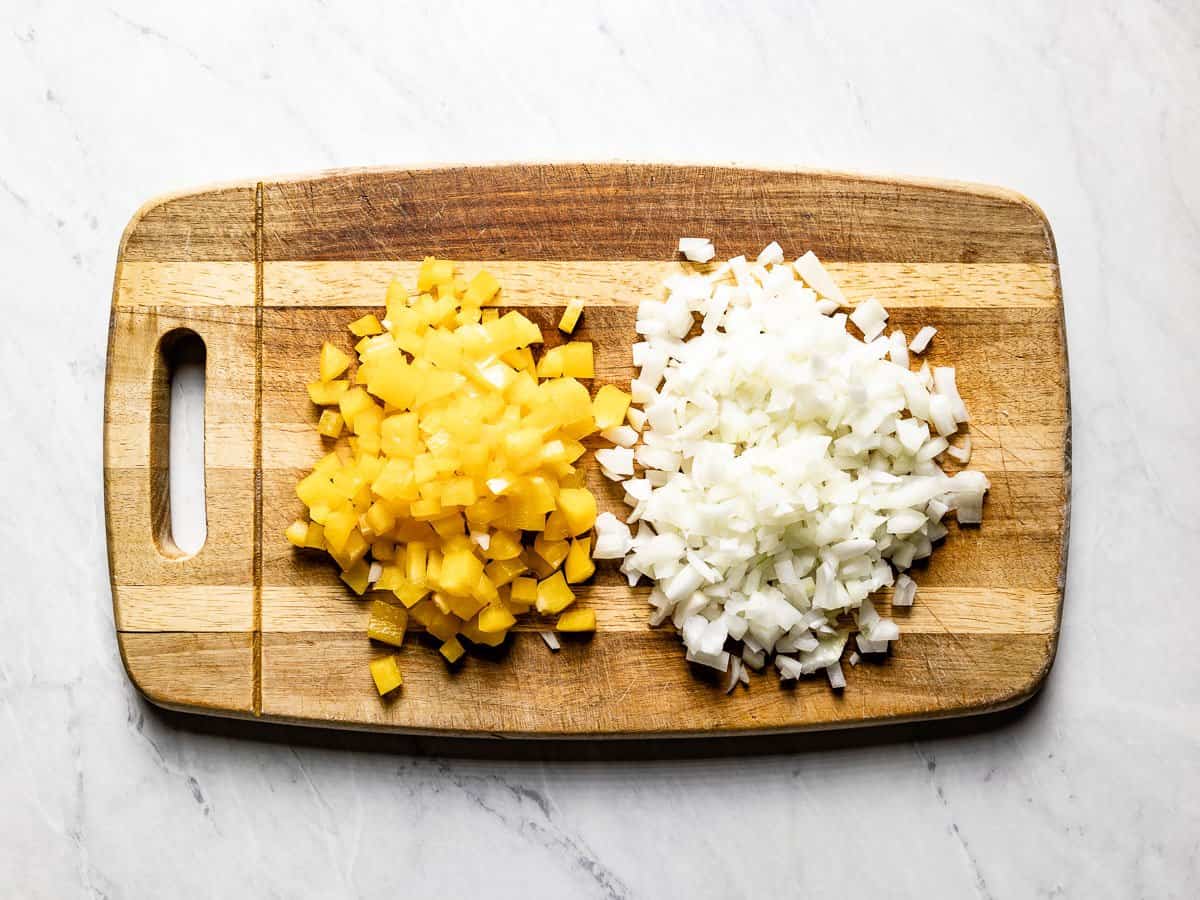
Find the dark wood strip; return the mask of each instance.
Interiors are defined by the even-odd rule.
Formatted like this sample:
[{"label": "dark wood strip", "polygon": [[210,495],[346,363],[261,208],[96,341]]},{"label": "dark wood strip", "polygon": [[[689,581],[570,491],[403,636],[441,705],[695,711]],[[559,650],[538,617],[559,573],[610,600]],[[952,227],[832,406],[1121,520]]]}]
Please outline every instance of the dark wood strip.
[{"label": "dark wood strip", "polygon": [[127,261],[206,261],[210,260],[253,261],[255,257],[255,226],[256,188],[253,184],[155,198],[141,208],[130,221],[122,240],[122,258]]},{"label": "dark wood strip", "polygon": [[[781,684],[773,671],[752,677],[752,685],[723,696],[718,673],[686,663],[675,635],[664,630],[640,633],[600,634],[585,640],[564,639],[562,651],[551,653],[536,634],[519,634],[501,649],[474,651],[457,667],[447,667],[428,638],[416,634],[400,653],[405,682],[396,699],[381,701],[372,694],[367,662],[383,651],[360,636],[332,632],[268,633],[264,636],[263,714],[269,717],[354,727],[550,736],[647,734],[649,722],[658,736],[842,727],[928,716],[948,716],[999,709],[1027,699],[1041,684],[1054,657],[1054,635],[907,635],[897,642],[888,658],[845,667],[848,685],[844,692],[831,691],[823,675]],[[577,670],[590,673],[585,682],[569,675]]]},{"label": "dark wood strip", "polygon": [[479,259],[672,259],[680,235],[713,237],[724,255],[755,254],[770,241],[813,249],[823,259],[844,261],[1053,262],[1053,237],[1042,212],[1020,195],[999,189],[937,182],[898,181],[843,174],[719,167],[616,163],[474,166],[421,170],[368,170],[339,172],[267,184],[266,199],[270,212],[265,248],[267,260],[367,260],[419,258],[426,254]]}]

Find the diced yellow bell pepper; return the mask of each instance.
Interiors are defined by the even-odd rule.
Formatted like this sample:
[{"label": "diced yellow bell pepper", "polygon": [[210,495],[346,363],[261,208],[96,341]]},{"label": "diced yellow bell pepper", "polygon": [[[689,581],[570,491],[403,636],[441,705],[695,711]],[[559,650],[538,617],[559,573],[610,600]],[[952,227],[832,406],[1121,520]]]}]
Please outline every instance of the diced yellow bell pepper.
[{"label": "diced yellow bell pepper", "polygon": [[447,554],[442,561],[440,579],[440,583],[447,592],[467,596],[476,584],[483,570],[483,563],[471,551],[456,551]]},{"label": "diced yellow bell pepper", "polygon": [[457,637],[453,637],[441,644],[439,651],[448,662],[452,664],[458,661],[465,654],[465,649]]},{"label": "diced yellow bell pepper", "polygon": [[471,280],[463,296],[464,303],[477,307],[485,305],[493,300],[500,289],[500,284],[487,270],[480,270]]},{"label": "diced yellow bell pepper", "polygon": [[489,545],[484,555],[493,560],[511,560],[519,557],[522,549],[519,536],[511,532],[495,531],[490,536]]},{"label": "diced yellow bell pepper", "polygon": [[560,612],[575,601],[575,596],[568,585],[561,570],[538,583],[537,590],[536,607],[539,613],[546,614],[555,614]]},{"label": "diced yellow bell pepper", "polygon": [[571,299],[566,306],[558,324],[558,329],[568,334],[572,334],[576,327],[584,307],[583,301],[576,299]]},{"label": "diced yellow bell pepper", "polygon": [[474,643],[495,647],[504,642],[508,632],[503,630],[495,632],[485,632],[479,627],[478,616],[462,623],[461,634]]},{"label": "diced yellow bell pepper", "polygon": [[572,541],[563,567],[566,581],[571,584],[583,582],[595,573],[595,565],[590,555],[591,536],[587,535]]},{"label": "diced yellow bell pepper", "polygon": [[442,641],[448,641],[457,634],[462,623],[458,617],[451,613],[443,613],[432,600],[427,598],[418,602],[409,609],[410,616],[416,621],[425,627],[428,632]]},{"label": "diced yellow bell pepper", "polygon": [[441,499],[442,505],[446,507],[453,506],[468,506],[476,502],[477,496],[473,479],[466,477],[459,477],[447,482],[442,492]]},{"label": "diced yellow bell pepper", "polygon": [[561,509],[556,509],[546,517],[543,535],[546,540],[555,541],[566,539],[572,536],[569,532],[566,519]]},{"label": "diced yellow bell pepper", "polygon": [[584,342],[572,341],[564,346],[562,369],[563,376],[570,378],[593,378],[594,374],[593,346],[591,342]]},{"label": "diced yellow bell pepper", "polygon": [[390,532],[395,523],[395,517],[387,506],[379,501],[375,501],[364,515],[365,522],[372,535],[383,535]]},{"label": "diced yellow bell pepper", "polygon": [[510,604],[528,607],[534,604],[537,598],[537,580],[529,577],[517,577],[512,581],[510,591]]},{"label": "diced yellow bell pepper", "polygon": [[565,351],[563,346],[556,346],[545,351],[537,364],[536,373],[538,377],[543,378],[561,377],[564,373]]},{"label": "diced yellow bell pepper", "polygon": [[341,574],[341,578],[356,594],[361,595],[365,592],[368,584],[370,566],[366,561],[360,558],[347,570]]},{"label": "diced yellow bell pepper", "polygon": [[372,660],[369,665],[371,674],[380,696],[386,695],[403,685],[403,678],[399,666],[398,657],[393,654]]},{"label": "diced yellow bell pepper", "polygon": [[339,412],[332,409],[324,409],[320,415],[317,427],[317,432],[323,436],[335,439],[341,435],[344,422],[343,418]]},{"label": "diced yellow bell pepper", "polygon": [[305,547],[309,528],[309,524],[303,520],[298,520],[291,523],[286,530],[285,535],[292,544],[297,547]]},{"label": "diced yellow bell pepper", "polygon": [[567,557],[570,549],[568,542],[564,540],[554,541],[545,540],[544,534],[536,537],[533,547],[534,551],[554,569],[559,568]]},{"label": "diced yellow bell pepper", "polygon": [[403,644],[408,622],[408,614],[405,609],[385,602],[376,600],[372,602],[368,627],[368,637],[373,640],[399,647]]},{"label": "diced yellow bell pepper", "polygon": [[323,526],[315,522],[310,522],[308,525],[307,535],[303,546],[310,549],[326,549],[323,533]]},{"label": "diced yellow bell pepper", "polygon": [[478,625],[481,632],[488,633],[493,633],[506,631],[514,625],[516,620],[510,611],[500,604],[487,605],[478,615]]},{"label": "diced yellow bell pepper", "polygon": [[315,404],[321,406],[330,406],[338,404],[343,394],[348,390],[350,385],[348,380],[335,380],[333,381],[315,381],[308,384],[307,389],[310,399]]},{"label": "diced yellow bell pepper", "polygon": [[556,623],[556,630],[560,632],[594,632],[596,628],[596,618],[594,609],[575,609],[566,611],[560,615]]},{"label": "diced yellow bell pepper", "polygon": [[593,414],[597,428],[603,430],[619,426],[623,423],[631,401],[631,396],[627,393],[614,385],[606,384],[599,389],[593,401]]},{"label": "diced yellow bell pepper", "polygon": [[597,516],[597,504],[595,496],[585,488],[568,488],[560,490],[558,498],[558,508],[562,511],[566,521],[568,531],[572,536],[580,534],[592,528]]},{"label": "diced yellow bell pepper", "polygon": [[526,563],[519,557],[502,560],[494,560],[488,563],[484,570],[486,576],[492,583],[497,588],[507,584],[519,575],[528,570]]},{"label": "diced yellow bell pepper", "polygon": [[372,314],[368,314],[351,323],[348,327],[352,334],[359,337],[381,334],[384,330],[377,318]]},{"label": "diced yellow bell pepper", "polygon": [[322,345],[319,355],[319,370],[320,380],[326,382],[332,381],[345,372],[352,360],[349,356],[331,343],[327,341]]},{"label": "diced yellow bell pepper", "polygon": [[463,596],[452,594],[434,594],[435,598],[443,600],[447,607],[447,611],[465,620],[474,616],[486,605],[483,601],[471,596]]}]

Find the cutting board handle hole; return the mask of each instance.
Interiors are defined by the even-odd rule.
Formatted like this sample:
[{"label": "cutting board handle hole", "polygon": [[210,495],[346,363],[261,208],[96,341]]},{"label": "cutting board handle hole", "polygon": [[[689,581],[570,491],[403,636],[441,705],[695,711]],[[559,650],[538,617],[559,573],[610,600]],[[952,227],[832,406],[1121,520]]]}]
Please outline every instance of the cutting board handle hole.
[{"label": "cutting board handle hole", "polygon": [[173,559],[183,559],[196,555],[204,545],[207,535],[205,467],[205,407],[206,349],[203,339],[193,330],[182,328],[164,334],[159,341],[151,403],[151,509],[153,533],[159,553]]}]

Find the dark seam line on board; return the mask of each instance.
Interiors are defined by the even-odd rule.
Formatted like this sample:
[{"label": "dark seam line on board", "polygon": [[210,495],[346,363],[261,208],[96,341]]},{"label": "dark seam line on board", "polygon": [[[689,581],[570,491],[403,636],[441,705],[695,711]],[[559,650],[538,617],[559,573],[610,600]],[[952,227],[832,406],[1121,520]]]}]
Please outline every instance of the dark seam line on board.
[{"label": "dark seam line on board", "polygon": [[262,625],[263,521],[262,415],[263,363],[263,183],[257,182],[255,197],[255,367],[254,408],[254,474],[253,627],[252,653],[253,665],[253,712],[256,717],[262,713]]}]

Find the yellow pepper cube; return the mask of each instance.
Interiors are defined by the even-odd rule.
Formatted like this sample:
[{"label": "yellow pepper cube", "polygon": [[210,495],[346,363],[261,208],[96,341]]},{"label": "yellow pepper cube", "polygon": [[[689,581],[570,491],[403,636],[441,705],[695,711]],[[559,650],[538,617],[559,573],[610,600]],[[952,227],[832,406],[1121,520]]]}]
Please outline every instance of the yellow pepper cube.
[{"label": "yellow pepper cube", "polygon": [[335,439],[341,435],[343,428],[344,422],[343,418],[339,412],[332,409],[324,409],[321,414],[318,421],[317,428],[318,433],[329,438]]},{"label": "yellow pepper cube", "polygon": [[441,595],[435,594],[435,599],[441,599],[447,606],[447,611],[465,620],[474,616],[485,606],[485,602],[470,596],[460,596],[452,594],[445,594]]},{"label": "yellow pepper cube", "polygon": [[495,309],[483,309],[481,315],[481,322],[486,323],[496,321],[499,319],[499,311]]},{"label": "yellow pepper cube", "polygon": [[476,492],[474,480],[468,477],[458,477],[446,483],[442,491],[441,502],[444,507],[457,506],[468,506],[475,503],[478,498]]},{"label": "yellow pepper cube", "polygon": [[563,567],[566,581],[572,585],[584,581],[593,575],[595,571],[595,565],[590,555],[591,539],[590,535],[572,541]]},{"label": "yellow pepper cube", "polygon": [[461,634],[475,643],[495,647],[503,643],[508,632],[504,630],[493,632],[485,632],[480,628],[477,617],[462,623]]},{"label": "yellow pepper cube", "polygon": [[449,542],[451,538],[460,537],[468,550],[471,545],[465,534],[464,522],[461,513],[455,511],[448,515],[445,515],[431,521],[430,524],[439,537],[443,539],[443,551],[450,548]]},{"label": "yellow pepper cube", "polygon": [[465,654],[465,649],[457,637],[454,637],[442,643],[439,649],[440,653],[448,662],[452,664],[458,661]]},{"label": "yellow pepper cube", "polygon": [[517,622],[511,612],[502,605],[498,603],[487,606],[480,611],[478,618],[478,626],[481,632],[491,634],[507,631]]},{"label": "yellow pepper cube", "polygon": [[358,337],[362,337],[376,335],[383,333],[384,329],[376,317],[372,314],[367,314],[351,323],[348,327],[351,333]]},{"label": "yellow pepper cube", "polygon": [[585,417],[563,425],[560,432],[563,436],[577,441],[594,433],[597,429],[596,422],[590,414]]},{"label": "yellow pepper cube", "polygon": [[556,629],[560,632],[594,632],[596,628],[596,620],[595,611],[591,609],[576,609],[564,612],[556,622]]},{"label": "yellow pepper cube", "polygon": [[513,368],[519,371],[523,371],[532,373],[536,372],[536,366],[531,349],[527,347],[509,351],[501,355],[501,360]]},{"label": "yellow pepper cube", "polygon": [[563,376],[565,356],[564,346],[551,347],[543,353],[536,366],[536,375],[541,378],[554,378]]},{"label": "yellow pepper cube", "polygon": [[364,515],[365,523],[372,534],[377,536],[389,533],[395,523],[395,516],[384,503],[376,500]]},{"label": "yellow pepper cube", "polygon": [[406,581],[391,588],[392,592],[397,598],[406,608],[410,608],[423,599],[429,592],[429,588],[421,585],[415,585]]},{"label": "yellow pepper cube", "polygon": [[564,345],[562,375],[569,378],[594,378],[594,369],[593,346],[591,342],[583,342],[573,341]]},{"label": "yellow pepper cube", "polygon": [[397,318],[401,311],[407,307],[409,296],[408,291],[399,280],[393,279],[386,288],[385,301],[388,321],[393,325],[397,324]]},{"label": "yellow pepper cube", "polygon": [[399,647],[403,644],[408,622],[408,614],[405,609],[379,600],[372,602],[368,627],[368,637],[373,640]]},{"label": "yellow pepper cube", "polygon": [[370,409],[378,409],[377,405],[368,392],[359,385],[342,393],[338,401],[341,414],[346,424],[353,430],[356,416]]},{"label": "yellow pepper cube", "polygon": [[326,544],[332,551],[341,551],[345,545],[352,531],[357,527],[358,517],[352,508],[340,507],[329,514],[324,524],[324,536]]},{"label": "yellow pepper cube", "polygon": [[445,511],[438,499],[422,499],[413,502],[410,507],[410,516],[415,519],[421,521],[427,521],[439,518],[445,515]]},{"label": "yellow pepper cube", "polygon": [[369,665],[371,674],[380,696],[384,696],[403,685],[403,678],[399,666],[398,657],[394,654],[372,660]]},{"label": "yellow pepper cube", "polygon": [[537,467],[539,463],[539,455],[542,439],[541,432],[534,428],[525,428],[508,433],[504,439],[504,452],[509,464],[514,472],[523,472]]},{"label": "yellow pepper cube", "polygon": [[498,585],[490,578],[485,567],[476,585],[472,591],[472,596],[477,599],[485,603],[497,602],[499,600]]},{"label": "yellow pepper cube", "polygon": [[297,520],[290,524],[286,530],[285,534],[291,544],[297,547],[305,548],[309,528],[309,524],[303,520]]},{"label": "yellow pepper cube", "polygon": [[440,578],[440,583],[445,591],[453,594],[468,595],[475,586],[483,572],[483,564],[470,550],[448,552],[442,560]]},{"label": "yellow pepper cube", "polygon": [[419,421],[416,413],[401,413],[387,416],[381,424],[380,431],[382,442],[382,449],[385,454],[392,457],[414,458],[423,451],[423,447],[419,432]]},{"label": "yellow pepper cube", "polygon": [[486,270],[481,270],[471,279],[463,296],[464,304],[479,307],[491,302],[500,289],[500,284],[494,276]]},{"label": "yellow pepper cube", "polygon": [[335,380],[333,381],[315,381],[308,384],[307,389],[310,399],[315,404],[321,406],[330,406],[338,404],[350,386],[348,380]]},{"label": "yellow pepper cube", "polygon": [[537,600],[537,580],[530,577],[518,577],[512,580],[509,597],[511,604],[525,607],[532,606]]},{"label": "yellow pepper cube", "polygon": [[574,602],[575,596],[566,582],[562,572],[558,571],[546,579],[539,582],[537,588],[536,607],[539,613],[546,614],[557,614]]},{"label": "yellow pepper cube", "polygon": [[523,552],[521,559],[528,570],[532,572],[540,579],[545,579],[550,577],[556,570],[538,554],[532,551],[532,549],[528,549]]},{"label": "yellow pepper cube", "polygon": [[572,299],[566,306],[558,324],[558,329],[570,335],[575,330],[584,307],[583,301],[576,299]]},{"label": "yellow pepper cube", "polygon": [[569,532],[566,519],[561,509],[556,509],[547,516],[543,533],[546,540],[555,541],[566,539],[572,536]]},{"label": "yellow pepper cube", "polygon": [[365,592],[368,585],[370,565],[363,559],[359,559],[345,571],[341,573],[341,578],[356,594],[361,595]]},{"label": "yellow pepper cube", "polygon": [[595,497],[587,488],[567,488],[560,490],[558,498],[558,508],[562,511],[565,518],[569,534],[573,536],[583,533],[593,527],[597,514],[597,505]]},{"label": "yellow pepper cube", "polygon": [[420,541],[411,541],[407,544],[405,552],[406,577],[409,582],[416,585],[425,585],[427,558],[427,545]]},{"label": "yellow pepper cube", "polygon": [[523,559],[519,557],[504,560],[494,560],[487,565],[484,570],[485,577],[497,588],[506,584],[529,569]]},{"label": "yellow pepper cube", "polygon": [[512,532],[498,531],[490,533],[489,545],[484,555],[493,560],[510,560],[519,557],[522,550],[519,536]]},{"label": "yellow pepper cube", "polygon": [[319,353],[319,370],[320,380],[326,382],[332,381],[345,372],[352,360],[349,356],[331,343],[327,341],[323,344]]},{"label": "yellow pepper cube", "polygon": [[547,541],[542,533],[535,540],[533,547],[534,551],[554,569],[559,568],[567,557],[570,549],[568,542],[564,540],[554,541]]},{"label": "yellow pepper cube", "polygon": [[425,627],[426,631],[443,641],[449,640],[457,634],[462,622],[455,614],[442,612],[432,599],[424,599],[413,605],[409,610],[410,617]]},{"label": "yellow pepper cube", "polygon": [[323,526],[315,522],[309,522],[306,537],[303,547],[311,549],[325,549],[324,532]]},{"label": "yellow pepper cube", "polygon": [[593,401],[593,414],[597,428],[604,430],[622,425],[631,402],[631,396],[627,393],[614,385],[606,384],[598,390]]}]

